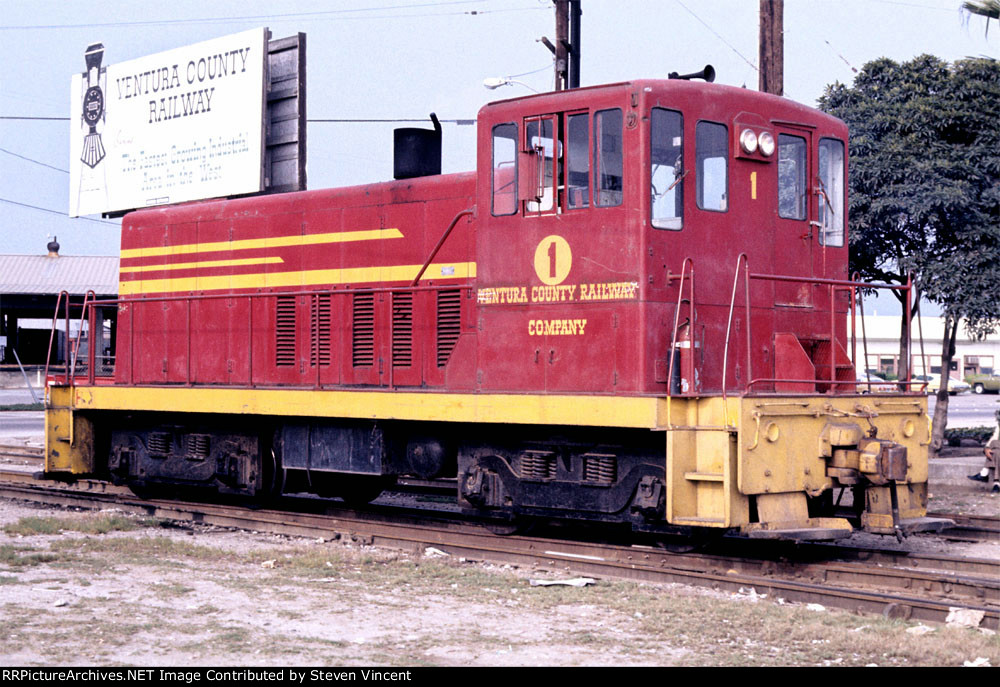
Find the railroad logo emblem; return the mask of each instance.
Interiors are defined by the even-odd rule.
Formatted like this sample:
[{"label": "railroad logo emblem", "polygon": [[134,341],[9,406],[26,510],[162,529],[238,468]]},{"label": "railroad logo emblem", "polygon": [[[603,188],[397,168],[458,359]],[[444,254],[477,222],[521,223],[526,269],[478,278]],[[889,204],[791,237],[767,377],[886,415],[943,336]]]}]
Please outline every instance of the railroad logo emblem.
[{"label": "railroad logo emblem", "polygon": [[572,264],[572,254],[569,244],[563,237],[556,235],[551,235],[542,239],[536,249],[534,256],[534,268],[539,279],[546,285],[557,285],[564,281],[569,274]]},{"label": "railroad logo emblem", "polygon": [[83,125],[89,132],[85,135],[81,161],[89,167],[94,168],[105,158],[105,150],[97,126],[105,120],[105,101],[102,82],[105,78],[106,68],[101,67],[103,52],[103,45],[99,43],[88,46],[85,54],[87,86],[83,96],[83,106],[82,111]]}]

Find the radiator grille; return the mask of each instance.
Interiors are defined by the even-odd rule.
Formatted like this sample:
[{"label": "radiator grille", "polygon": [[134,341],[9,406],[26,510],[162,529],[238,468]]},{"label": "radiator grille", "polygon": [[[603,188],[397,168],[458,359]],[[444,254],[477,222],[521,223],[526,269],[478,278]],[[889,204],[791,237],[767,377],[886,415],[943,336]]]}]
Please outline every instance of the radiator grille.
[{"label": "radiator grille", "polygon": [[411,367],[413,363],[413,293],[393,293],[392,298],[392,363],[394,367]]},{"label": "radiator grille", "polygon": [[352,353],[353,367],[370,367],[374,366],[375,350],[375,317],[374,294],[370,293],[359,293],[354,295],[353,302],[352,333]]},{"label": "radiator grille", "polygon": [[275,353],[275,364],[279,367],[295,366],[296,313],[295,296],[282,296],[276,298]]},{"label": "radiator grille", "polygon": [[332,311],[332,297],[328,294],[312,296],[311,311],[311,349],[310,362],[311,366],[329,366],[331,362],[331,333]]},{"label": "radiator grille", "polygon": [[437,306],[437,365],[441,367],[445,366],[459,338],[460,330],[461,292],[457,290],[438,291]]}]

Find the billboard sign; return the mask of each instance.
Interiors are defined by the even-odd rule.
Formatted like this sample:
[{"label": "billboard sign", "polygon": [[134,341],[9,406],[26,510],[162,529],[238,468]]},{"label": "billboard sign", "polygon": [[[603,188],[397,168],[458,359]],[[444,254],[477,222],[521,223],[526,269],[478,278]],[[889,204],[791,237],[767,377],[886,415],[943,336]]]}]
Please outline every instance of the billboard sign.
[{"label": "billboard sign", "polygon": [[103,65],[103,44],[92,44],[85,52],[86,71],[71,78],[70,188],[69,216],[119,212],[137,208],[209,198],[260,192],[263,188],[264,115],[266,64],[268,57],[268,30],[260,28],[113,65]]}]

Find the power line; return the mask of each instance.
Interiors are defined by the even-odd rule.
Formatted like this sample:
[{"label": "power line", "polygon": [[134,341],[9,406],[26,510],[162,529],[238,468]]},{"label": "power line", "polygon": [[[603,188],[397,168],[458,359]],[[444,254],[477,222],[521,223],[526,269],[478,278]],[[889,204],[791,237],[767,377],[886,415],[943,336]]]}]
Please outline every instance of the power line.
[{"label": "power line", "polygon": [[[0,198],[0,202],[2,202],[18,206],[58,215],[62,217],[67,217],[66,213],[46,208],[10,200],[5,198]],[[115,226],[119,226],[118,223],[101,220],[85,217],[79,217],[79,219]]]},{"label": "power line", "polygon": [[48,164],[13,152],[4,148],[0,147],[0,151],[7,154],[35,164],[68,174],[69,171]]},{"label": "power line", "polygon": [[[426,116],[421,118],[309,118],[306,122],[315,123],[417,123],[430,121]],[[70,117],[23,116],[0,116],[0,120],[19,121],[70,121]],[[467,125],[475,125],[476,119],[462,119],[438,119],[443,123],[452,123],[460,126]]]},{"label": "power line", "polygon": [[529,7],[477,10],[458,12],[442,12],[419,14],[407,14],[364,16],[356,16],[365,12],[378,12],[390,10],[402,10],[474,4],[481,4],[486,0],[452,0],[447,2],[435,2],[321,11],[278,14],[255,15],[243,17],[216,17],[185,19],[172,19],[125,22],[108,22],[77,24],[63,24],[0,26],[0,30],[44,30],[169,25],[188,25],[223,22],[234,23],[253,23],[265,20],[284,20],[300,18],[307,18],[315,20],[337,19],[372,19],[407,18],[466,15],[471,16],[510,12],[533,11],[545,8]]},{"label": "power line", "polygon": [[55,117],[33,116],[0,116],[0,120],[29,121],[69,121],[70,117]]},{"label": "power line", "polygon": [[759,72],[759,68],[741,53],[731,44],[702,19],[679,0],[675,0],[678,4],[709,30],[715,36],[732,50],[757,72]]}]

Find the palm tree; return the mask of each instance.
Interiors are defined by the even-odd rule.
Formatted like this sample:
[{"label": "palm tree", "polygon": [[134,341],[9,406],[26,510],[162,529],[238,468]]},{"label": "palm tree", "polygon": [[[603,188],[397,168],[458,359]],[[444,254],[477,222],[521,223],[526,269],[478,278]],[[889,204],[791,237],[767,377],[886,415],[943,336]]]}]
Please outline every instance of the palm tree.
[{"label": "palm tree", "polygon": [[961,9],[966,13],[986,17],[986,35],[988,35],[989,19],[997,19],[1000,24],[1000,0],[971,0],[962,3]]}]

